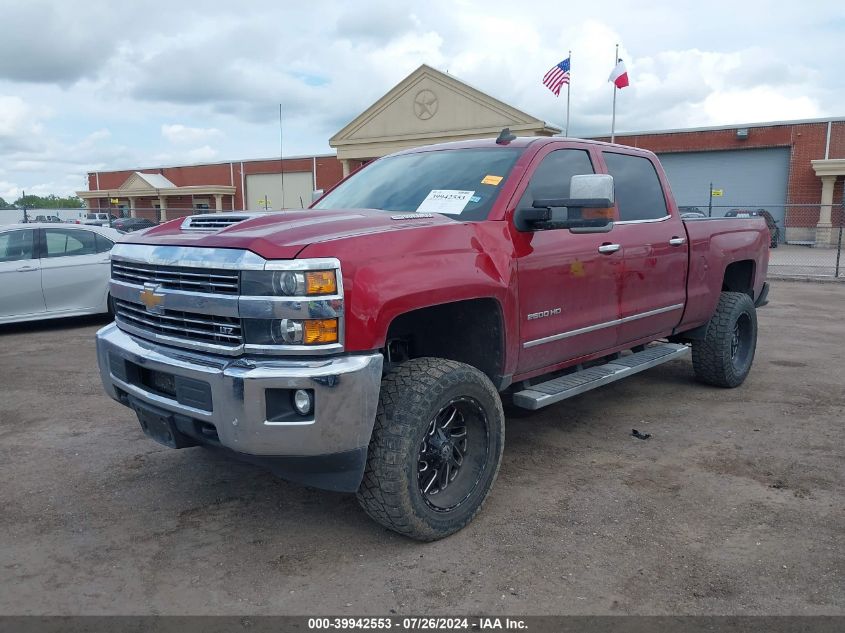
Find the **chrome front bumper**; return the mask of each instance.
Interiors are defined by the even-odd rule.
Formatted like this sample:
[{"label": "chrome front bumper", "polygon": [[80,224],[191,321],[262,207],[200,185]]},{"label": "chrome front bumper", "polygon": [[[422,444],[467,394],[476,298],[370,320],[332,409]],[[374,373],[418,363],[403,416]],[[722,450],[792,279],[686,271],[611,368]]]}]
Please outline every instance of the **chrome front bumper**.
[{"label": "chrome front bumper", "polygon": [[[165,346],[128,335],[113,323],[99,330],[96,337],[99,367],[106,392],[114,399],[128,406],[134,401],[197,423],[209,430],[215,444],[249,456],[286,456],[300,458],[357,452],[365,454],[373,428],[379,394],[383,358],[379,353],[295,360],[237,358],[214,356]],[[191,406],[150,388],[143,381],[135,380],[125,367],[132,367],[134,372],[151,371],[184,378],[191,385],[209,385],[201,389],[210,395],[208,407]],[[314,392],[314,410],[308,417],[268,420],[267,389],[274,390],[308,389]]]}]

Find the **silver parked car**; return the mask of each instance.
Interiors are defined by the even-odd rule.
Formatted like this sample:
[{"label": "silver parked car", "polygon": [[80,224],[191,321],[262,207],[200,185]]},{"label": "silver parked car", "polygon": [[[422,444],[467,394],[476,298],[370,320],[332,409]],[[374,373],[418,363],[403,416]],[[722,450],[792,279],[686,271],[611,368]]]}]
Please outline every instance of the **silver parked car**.
[{"label": "silver parked car", "polygon": [[0,324],[60,317],[109,312],[110,249],[122,234],[118,231],[107,227],[79,225],[58,225],[45,222],[0,226]]}]

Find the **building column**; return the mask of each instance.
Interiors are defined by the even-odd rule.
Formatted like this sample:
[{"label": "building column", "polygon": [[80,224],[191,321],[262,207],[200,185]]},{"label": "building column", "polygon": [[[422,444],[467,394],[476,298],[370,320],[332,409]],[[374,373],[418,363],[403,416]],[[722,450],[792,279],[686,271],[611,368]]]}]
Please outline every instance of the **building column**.
[{"label": "building column", "polygon": [[831,176],[821,176],[822,184],[821,206],[820,209],[819,220],[816,226],[815,237],[815,246],[827,246],[831,244],[833,236],[832,225],[832,219],[833,192],[837,176],[833,175]]},{"label": "building column", "polygon": [[341,159],[342,169],[342,174],[345,179],[349,174],[350,172],[350,167],[349,160],[347,159]]},{"label": "building column", "polygon": [[161,196],[160,194],[159,198],[160,212],[160,217],[158,221],[163,222],[167,221],[166,208],[166,196]]},{"label": "building column", "polygon": [[221,194],[216,194],[214,195],[215,199],[215,210],[220,213],[223,209],[223,195]]},{"label": "building column", "polygon": [[85,208],[88,210],[92,209],[92,200],[89,198],[85,198],[84,201]]},{"label": "building column", "polygon": [[130,217],[134,218],[137,217],[136,208],[136,204],[137,198],[135,197],[129,197],[128,200],[129,200],[130,212]]}]

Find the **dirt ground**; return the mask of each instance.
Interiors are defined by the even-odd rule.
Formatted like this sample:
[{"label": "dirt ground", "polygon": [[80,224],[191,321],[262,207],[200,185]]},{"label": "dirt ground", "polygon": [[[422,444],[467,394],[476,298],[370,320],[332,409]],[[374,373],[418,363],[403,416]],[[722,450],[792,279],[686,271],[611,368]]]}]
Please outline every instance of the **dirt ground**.
[{"label": "dirt ground", "polygon": [[[690,360],[677,361],[508,424],[505,457],[496,486],[483,511],[466,530],[438,543],[418,544],[380,528],[360,511],[353,497],[307,489],[275,479],[259,469],[195,448],[175,452],[145,438],[131,412],[103,396],[96,368],[93,336],[102,318],[0,327],[0,614],[784,614],[845,614],[845,343],[845,285],[774,282],[769,306],[760,311],[759,351],[750,378],[738,390],[718,390],[694,383]],[[647,442],[630,437],[632,427],[652,435]]]}]

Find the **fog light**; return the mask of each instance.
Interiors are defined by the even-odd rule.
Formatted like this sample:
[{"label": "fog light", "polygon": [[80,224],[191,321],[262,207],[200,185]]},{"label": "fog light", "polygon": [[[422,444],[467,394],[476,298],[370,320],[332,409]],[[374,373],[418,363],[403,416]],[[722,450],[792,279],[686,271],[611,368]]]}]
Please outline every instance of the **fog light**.
[{"label": "fog light", "polygon": [[307,390],[297,389],[293,395],[293,402],[295,410],[301,415],[306,415],[311,412],[313,405],[313,401],[311,393]]}]

